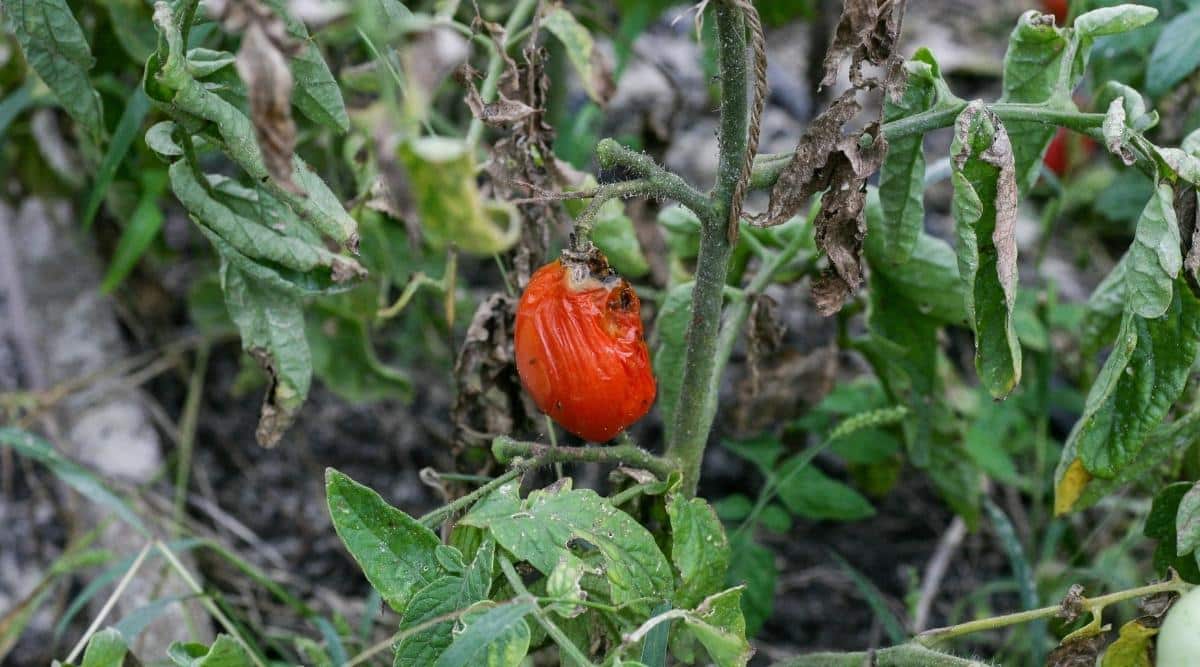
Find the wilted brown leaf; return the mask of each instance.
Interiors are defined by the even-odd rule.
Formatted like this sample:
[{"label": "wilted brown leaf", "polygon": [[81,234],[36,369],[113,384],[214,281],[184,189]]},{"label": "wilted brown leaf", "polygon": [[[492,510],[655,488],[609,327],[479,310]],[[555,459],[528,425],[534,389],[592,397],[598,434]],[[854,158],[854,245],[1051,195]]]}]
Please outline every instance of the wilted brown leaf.
[{"label": "wilted brown leaf", "polygon": [[506,98],[503,93],[499,93],[499,100],[495,102],[484,102],[474,83],[474,78],[477,72],[467,65],[463,65],[456,72],[455,76],[457,81],[468,90],[465,100],[473,115],[485,124],[496,127],[502,127],[514,124],[525,120],[537,113],[536,109],[523,102]]},{"label": "wilted brown leaf", "polygon": [[1081,638],[1059,645],[1047,656],[1046,667],[1095,667],[1096,661],[1105,644],[1106,633],[1101,633],[1094,636]]},{"label": "wilted brown leaf", "polygon": [[825,73],[821,83],[822,87],[831,85],[836,81],[839,68],[847,56],[851,56],[850,79],[855,88],[874,87],[879,81],[864,78],[862,71],[863,64],[886,65],[883,87],[894,100],[903,88],[903,58],[895,53],[895,46],[900,34],[907,0],[845,0],[842,14],[836,27],[833,42],[826,53],[823,65]]},{"label": "wilted brown leaf", "polygon": [[515,366],[512,347],[512,336],[517,300],[502,293],[494,293],[478,307],[469,326],[454,369],[458,391],[452,413],[456,433],[455,440],[461,444],[481,444],[498,435],[510,433],[517,422],[517,418],[524,413],[521,389]]},{"label": "wilted brown leaf", "polygon": [[279,395],[280,391],[291,391],[280,382],[274,359],[270,352],[261,348],[254,348],[248,351],[268,376],[268,384],[260,411],[260,418],[255,433],[257,442],[263,447],[270,448],[276,445],[289,428],[296,416],[296,409],[287,407],[283,396]]},{"label": "wilted brown leaf", "polygon": [[786,328],[779,317],[779,303],[765,294],[751,295],[751,307],[748,320],[747,341],[747,364],[750,374],[750,397],[757,395],[760,388],[760,371],[763,360],[780,347]]}]

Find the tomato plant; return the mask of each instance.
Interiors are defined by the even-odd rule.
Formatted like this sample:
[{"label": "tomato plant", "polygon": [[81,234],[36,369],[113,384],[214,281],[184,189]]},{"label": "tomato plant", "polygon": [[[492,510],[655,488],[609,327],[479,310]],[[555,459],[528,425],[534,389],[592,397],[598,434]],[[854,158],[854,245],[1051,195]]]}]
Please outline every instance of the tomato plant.
[{"label": "tomato plant", "polygon": [[[1006,664],[1200,665],[1195,633],[1200,575],[1200,389],[1194,376],[1200,344],[1200,113],[1195,112],[1200,11],[1189,3],[1046,2],[1016,17],[996,72],[906,45],[905,1],[848,0],[834,22],[817,5],[718,0],[695,6],[696,34],[670,32],[669,3],[431,2],[106,2],[3,0],[7,59],[0,63],[0,161],[15,168],[10,192],[77,191],[82,228],[111,258],[100,286],[132,314],[145,301],[137,271],[158,269],[186,287],[189,336],[148,363],[138,356],[112,373],[136,386],[185,358],[178,424],[155,415],[175,444],[173,500],[160,510],[157,473],[135,492],[99,479],[31,430],[103,373],[0,395],[0,445],[45,466],[88,504],[146,541],[67,606],[61,631],[106,581],[117,581],[113,602],[158,558],[184,588],[114,622],[105,603],[59,663],[103,667],[130,661],[146,614],[195,599],[217,637],[163,648],[176,665],[614,665],[982,665],[969,652]],[[262,540],[210,500],[188,495],[213,483],[192,471],[197,438],[230,439],[198,428],[207,366],[224,340],[239,341],[235,390],[258,387],[256,441],[312,461],[305,405],[323,400],[314,380],[344,401],[387,405],[401,439],[422,444],[398,469],[320,457],[330,530],[371,587],[358,629],[318,594],[301,599],[282,585],[319,586],[315,572],[270,574],[190,526],[189,506],[256,549]],[[641,35],[681,42],[702,76],[674,87],[717,115],[674,144],[711,152],[711,182],[697,184],[697,154],[664,151],[661,117],[628,134],[606,118]],[[862,601],[852,652],[781,655],[772,642],[804,631],[778,619],[777,595],[831,576]],[[294,613],[298,631],[199,582],[181,552],[206,548]],[[87,546],[94,535],[72,542],[34,591],[0,621],[1,658],[64,576],[114,554]],[[818,47],[806,87],[768,79],[768,49],[793,19],[808,21]],[[441,495],[434,509],[391,503],[419,480]],[[872,552],[919,542],[925,570]],[[911,502],[922,523],[887,535],[890,513]],[[968,549],[979,568],[945,585],[951,563]],[[83,443],[113,430],[93,423],[70,434]],[[786,129],[786,152],[758,150]],[[129,337],[145,336],[144,323],[129,314]],[[416,419],[401,402],[437,407]],[[245,466],[244,449],[213,456]],[[792,576],[810,560],[818,575]]]}]

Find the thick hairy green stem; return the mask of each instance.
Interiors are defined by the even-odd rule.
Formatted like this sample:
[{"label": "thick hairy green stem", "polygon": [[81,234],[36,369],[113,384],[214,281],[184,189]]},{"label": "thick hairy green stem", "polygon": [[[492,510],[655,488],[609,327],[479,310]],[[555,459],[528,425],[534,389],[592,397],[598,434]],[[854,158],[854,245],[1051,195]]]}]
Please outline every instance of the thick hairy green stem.
[{"label": "thick hairy green stem", "polygon": [[656,163],[646,154],[632,150],[607,137],[598,143],[595,151],[598,163],[602,168],[609,169],[620,167],[636,176],[641,180],[602,185],[600,190],[626,185],[640,184],[635,188],[619,193],[623,196],[643,195],[661,199],[670,199],[678,202],[703,218],[711,213],[712,205],[708,198],[690,185],[681,177],[668,171]]},{"label": "thick hairy green stem", "polygon": [[694,495],[698,483],[703,456],[716,411],[717,383],[715,376],[723,294],[728,272],[731,247],[727,231],[727,217],[733,195],[740,177],[747,144],[748,111],[746,38],[743,17],[739,10],[725,3],[716,6],[721,92],[718,174],[708,215],[701,215],[701,239],[693,290],[692,317],[688,328],[683,375],[671,441],[667,443],[666,456],[679,462],[683,475],[682,487],[685,494]]},{"label": "thick hairy green stem", "polygon": [[860,667],[867,665],[882,667],[990,667],[986,663],[942,653],[917,645],[902,645],[871,652],[835,653],[817,653],[799,656],[775,663],[772,667]]},{"label": "thick hairy green stem", "polygon": [[528,461],[515,467],[524,470],[556,463],[611,463],[631,466],[647,470],[665,480],[671,473],[679,471],[677,466],[668,460],[654,455],[632,444],[619,445],[604,447],[554,447],[541,443],[518,441],[506,436],[499,436],[493,442],[493,454],[500,463],[506,463],[519,457]]}]

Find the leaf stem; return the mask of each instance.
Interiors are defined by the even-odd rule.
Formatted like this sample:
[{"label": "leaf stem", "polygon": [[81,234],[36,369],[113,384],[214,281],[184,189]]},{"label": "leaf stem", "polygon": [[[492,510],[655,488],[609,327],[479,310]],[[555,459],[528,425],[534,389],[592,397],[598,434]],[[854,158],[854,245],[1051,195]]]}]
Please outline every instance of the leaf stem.
[{"label": "leaf stem", "polygon": [[[687,183],[684,179],[660,166],[648,155],[628,148],[610,138],[605,138],[597,144],[595,151],[598,164],[605,169],[623,168],[641,180],[625,182],[641,184],[618,194],[622,196],[645,195],[657,198],[675,200],[703,218],[712,213],[713,205],[710,199]],[[605,184],[598,189],[597,196],[606,188],[617,189],[625,183]]]},{"label": "leaf stem", "polygon": [[[932,629],[918,634],[913,641],[926,646],[931,646],[955,637],[976,632],[991,630],[1059,615],[1063,605],[1054,605],[1031,610],[971,621],[951,626]],[[1185,582],[1172,570],[1172,577],[1166,581],[1117,592],[1093,598],[1081,598],[1082,610],[1093,615],[1093,623],[1099,620],[1101,612],[1107,605],[1135,598],[1143,597],[1165,592],[1183,593],[1191,589],[1192,585]]]},{"label": "leaf stem", "polygon": [[468,507],[481,498],[501,486],[517,478],[526,471],[529,467],[517,466],[465,495],[443,506],[428,513],[420,518],[419,522],[428,527],[436,526],[448,517],[452,516],[459,511]]},{"label": "leaf stem", "polygon": [[[536,606],[533,614],[535,619],[554,640],[559,647],[560,651],[567,654],[578,665],[590,666],[594,665],[588,658],[547,615],[540,606]],[[499,555],[498,559],[503,573],[518,596],[536,600],[525,586],[512,564],[506,557]]]},{"label": "leaf stem", "polygon": [[669,460],[652,454],[635,445],[629,444],[601,447],[554,447],[541,443],[518,441],[506,436],[499,436],[493,442],[493,455],[502,463],[510,462],[519,457],[525,460],[515,466],[515,470],[521,472],[538,467],[556,463],[584,462],[591,463],[612,463],[632,466],[648,470],[664,480],[672,473],[679,471],[678,466]]}]

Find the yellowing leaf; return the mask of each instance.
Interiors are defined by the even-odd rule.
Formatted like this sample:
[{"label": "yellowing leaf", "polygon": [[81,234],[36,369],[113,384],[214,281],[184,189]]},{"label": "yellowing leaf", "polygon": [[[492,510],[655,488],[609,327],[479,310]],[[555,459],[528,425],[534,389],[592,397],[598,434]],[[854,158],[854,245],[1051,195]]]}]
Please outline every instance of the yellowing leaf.
[{"label": "yellowing leaf", "polygon": [[1070,512],[1082,494],[1084,489],[1093,477],[1086,469],[1080,460],[1076,458],[1070,464],[1056,486],[1055,493],[1054,511],[1056,516],[1060,516]]}]

